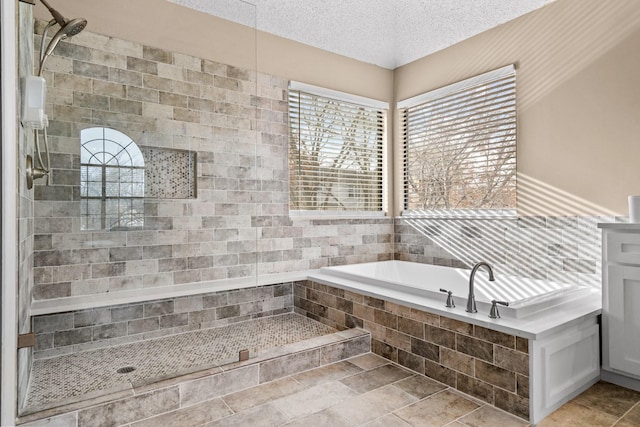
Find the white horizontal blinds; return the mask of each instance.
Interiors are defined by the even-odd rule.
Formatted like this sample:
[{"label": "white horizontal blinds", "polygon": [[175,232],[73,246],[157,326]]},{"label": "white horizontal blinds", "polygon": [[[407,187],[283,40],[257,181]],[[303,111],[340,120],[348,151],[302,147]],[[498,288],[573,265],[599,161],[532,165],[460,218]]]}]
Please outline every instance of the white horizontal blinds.
[{"label": "white horizontal blinds", "polygon": [[420,103],[406,106],[402,111],[404,145],[405,177],[405,210],[459,210],[514,209],[516,205],[516,93],[515,70],[510,67],[499,71],[473,78],[472,84],[456,83],[457,90],[438,89],[439,96],[423,96]]},{"label": "white horizontal blinds", "polygon": [[299,90],[289,89],[290,146],[289,151],[290,183],[290,210],[299,210],[382,211],[382,152],[384,129],[384,113],[381,109],[369,107]]}]

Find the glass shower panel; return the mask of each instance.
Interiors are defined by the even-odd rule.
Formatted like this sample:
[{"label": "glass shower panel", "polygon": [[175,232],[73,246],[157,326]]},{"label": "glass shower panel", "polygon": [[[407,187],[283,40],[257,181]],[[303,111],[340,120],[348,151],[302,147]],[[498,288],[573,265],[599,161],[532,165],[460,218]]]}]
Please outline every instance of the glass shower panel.
[{"label": "glass shower panel", "polygon": [[[226,40],[227,46],[234,46],[235,56],[233,63],[204,62],[204,69],[214,69],[214,91],[224,99],[212,98],[215,102],[214,117],[205,112],[200,116],[214,121],[213,136],[214,144],[205,146],[206,138],[190,138],[189,150],[198,151],[198,176],[200,180],[197,184],[199,198],[205,203],[214,203],[213,214],[202,217],[207,227],[214,226],[214,246],[226,241],[226,250],[213,253],[213,267],[208,273],[214,279],[244,279],[245,283],[251,281],[255,284],[258,279],[258,238],[260,230],[258,217],[261,213],[261,190],[263,186],[259,174],[258,146],[264,127],[260,114],[258,84],[257,56],[256,5],[240,0],[224,0],[212,2],[200,2],[192,0],[170,0],[175,3],[191,7],[242,25],[246,30]],[[206,100],[200,105],[208,109]]]},{"label": "glass shower panel", "polygon": [[[239,17],[234,35],[221,34],[204,43],[193,34],[194,42],[204,47],[199,56],[123,40],[113,45],[129,46],[130,50],[123,52],[115,48],[106,55],[98,37],[84,39],[73,37],[65,41],[65,49],[55,49],[51,61],[75,61],[74,52],[96,52],[94,68],[107,67],[110,75],[89,75],[62,67],[46,70],[52,92],[49,121],[58,125],[49,128],[53,169],[51,186],[37,188],[35,195],[36,210],[47,214],[52,226],[38,238],[53,242],[49,250],[59,254],[54,270],[74,266],[63,280],[50,276],[44,282],[40,274],[34,288],[45,290],[38,297],[57,298],[80,294],[114,293],[120,290],[238,278],[255,284],[257,255],[256,199],[257,175],[256,145],[261,131],[255,102],[258,91],[255,5],[239,0],[225,0],[212,3],[214,14]],[[80,273],[84,261],[75,257],[88,248],[96,253],[94,261],[107,266],[93,278],[94,268],[84,264],[84,273]],[[108,83],[113,90],[121,82],[122,91],[95,96],[87,82],[99,87]],[[231,42],[237,46],[232,55],[222,53]],[[175,1],[179,4],[197,7],[189,1]],[[66,234],[94,233],[72,238]],[[84,34],[91,34],[91,22]],[[146,263],[138,258],[144,252]]]},{"label": "glass shower panel", "polygon": [[[29,190],[24,179],[18,179],[18,237],[19,241],[18,254],[18,333],[22,334],[29,333],[31,329],[30,307],[34,292],[33,283],[34,235],[37,223],[34,219],[34,192]],[[32,6],[18,1],[18,75],[22,86],[25,77],[34,74],[34,64],[33,21]],[[33,357],[33,347],[27,347],[18,350],[18,406],[21,407],[26,397],[27,388]],[[19,168],[18,177],[26,177],[25,160],[28,154],[33,155],[34,131],[18,126],[18,164]],[[19,93],[24,93],[21,87]]]},{"label": "glass shower panel", "polygon": [[[240,0],[222,0],[208,3],[242,19],[232,35],[224,34],[203,42],[195,31],[193,42],[206,48],[201,54],[176,51],[107,35],[111,43],[99,43],[105,36],[91,33],[91,19],[82,34],[65,40],[64,49],[55,49],[44,73],[50,90],[47,108],[52,164],[51,186],[36,181],[34,192],[21,188],[26,227],[21,227],[23,274],[25,308],[32,301],[87,296],[87,300],[108,300],[121,291],[140,290],[153,294],[160,287],[233,279],[244,286],[257,284],[259,189],[257,150],[262,130],[256,101],[258,96],[256,6]],[[30,5],[21,7],[27,14],[21,24],[25,40],[23,76],[32,70],[33,47],[34,27]],[[83,51],[89,68],[52,66],[58,63],[73,63]],[[33,152],[33,140],[25,134],[21,143],[24,153]],[[123,90],[96,95],[92,88],[106,87]],[[224,53],[230,43],[234,45],[233,54]],[[25,331],[30,328],[28,315],[23,322]],[[31,349],[23,365],[31,365]],[[156,302],[151,295],[148,301],[135,301],[141,304]],[[105,68],[109,73],[90,73]],[[186,1],[173,2],[197,7]]]}]

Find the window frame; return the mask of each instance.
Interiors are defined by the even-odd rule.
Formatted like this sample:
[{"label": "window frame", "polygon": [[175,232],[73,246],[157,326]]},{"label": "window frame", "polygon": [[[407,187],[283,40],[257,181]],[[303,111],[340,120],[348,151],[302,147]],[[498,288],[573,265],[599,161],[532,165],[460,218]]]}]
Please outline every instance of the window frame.
[{"label": "window frame", "polygon": [[379,150],[381,158],[380,176],[381,199],[380,210],[374,210],[316,209],[292,209],[291,195],[292,191],[291,170],[289,170],[289,216],[294,217],[311,218],[315,217],[328,218],[334,217],[339,218],[353,218],[384,217],[388,210],[388,174],[387,141],[389,113],[389,103],[313,85],[295,81],[289,81],[287,100],[289,120],[288,127],[288,162],[291,163],[291,120],[289,94],[294,90],[309,95],[328,99],[339,102],[352,104],[371,109],[379,110],[381,114],[380,146]]},{"label": "window frame", "polygon": [[[399,211],[401,217],[422,218],[453,219],[510,219],[517,218],[517,124],[518,118],[517,111],[516,64],[512,64],[462,80],[458,82],[432,90],[410,98],[397,102],[397,111],[399,135],[398,139],[400,143],[395,153],[400,156],[399,163],[400,169],[396,176],[400,182],[395,188],[401,192]],[[487,84],[500,79],[508,78],[510,75],[513,79],[513,165],[513,176],[514,206],[507,208],[482,209],[464,208],[438,209],[408,209],[409,186],[408,181],[408,145],[406,117],[408,109],[433,101],[441,100],[446,97],[462,93],[475,87]]]},{"label": "window frame", "polygon": [[[144,225],[145,175],[145,161],[140,147],[127,135],[113,128],[102,126],[96,126],[81,130],[80,187],[81,219],[81,231],[90,231],[133,230],[143,229]],[[120,222],[124,213],[123,208],[132,208],[135,202],[142,203],[142,225],[124,225]],[[142,185],[141,195],[123,195],[121,185],[129,186]],[[107,224],[108,219],[114,216],[109,211],[109,204],[115,201],[118,207],[118,224]],[[90,227],[90,221],[93,216],[100,220],[100,228]],[[91,211],[90,206],[96,202],[100,202],[99,219],[97,212]],[[119,158],[124,153],[129,159],[131,164],[120,164]],[[118,152],[109,152],[105,150],[107,145],[120,147]],[[118,181],[114,181],[107,179],[112,171],[117,171]],[[95,188],[91,189],[91,183],[99,183],[100,193],[95,195]],[[129,181],[122,181],[122,174],[130,171],[131,177]],[[85,137],[85,133],[92,132],[100,133],[101,137]],[[137,171],[138,175],[142,174],[142,181],[137,181],[132,180]],[[109,194],[114,191],[108,184],[117,184],[117,194]],[[102,151],[94,151],[98,148],[93,143],[101,141]],[[90,170],[99,170],[99,174],[94,174]],[[81,207],[86,204],[86,213]],[[90,179],[98,176],[100,180]],[[85,163],[85,151],[87,156]]]}]

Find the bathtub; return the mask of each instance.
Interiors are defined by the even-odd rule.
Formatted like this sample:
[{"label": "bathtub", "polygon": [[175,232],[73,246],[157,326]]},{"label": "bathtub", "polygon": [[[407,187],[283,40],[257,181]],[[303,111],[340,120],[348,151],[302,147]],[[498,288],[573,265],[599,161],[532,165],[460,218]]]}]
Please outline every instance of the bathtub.
[{"label": "bathtub", "polygon": [[[456,306],[464,310],[468,298],[470,270],[401,261],[383,261],[321,268],[318,274],[328,277],[362,283],[378,287],[438,300],[446,301],[446,294],[439,289],[452,291]],[[492,300],[507,301],[509,306],[499,306],[500,316],[510,318],[524,318],[569,301],[592,295],[593,290],[586,286],[496,274],[494,283],[488,280],[488,275],[485,269],[480,269],[476,275],[474,283],[476,301],[479,312],[489,313]]]},{"label": "bathtub", "polygon": [[[399,261],[375,262],[322,268],[307,274],[310,282],[345,290],[355,295],[344,297],[358,302],[358,294],[372,298],[361,303],[378,311],[386,310],[386,302],[437,315],[440,322],[445,318],[480,326],[480,330],[473,329],[472,335],[487,329],[527,339],[528,367],[518,372],[528,378],[528,394],[529,420],[534,426],[546,416],[593,385],[600,377],[600,364],[599,317],[602,305],[600,291],[591,287],[495,274],[495,281],[490,283],[486,270],[479,270],[475,277],[475,293],[478,313],[465,312],[468,293],[470,270]],[[376,324],[387,320],[381,315],[378,323],[374,317],[363,323],[365,329],[370,328],[384,342],[388,338],[403,344],[402,333],[389,332],[388,326]],[[499,306],[501,318],[489,318],[490,303],[492,299],[508,301],[509,307]],[[513,369],[507,357],[494,355],[488,361],[494,360],[502,368]],[[452,291],[456,307],[445,307],[447,296],[440,288]],[[457,337],[455,350],[481,360],[483,356],[476,356],[475,349],[471,351],[458,348]],[[498,351],[502,344],[494,344],[491,351]],[[436,364],[441,362],[442,353],[437,352]],[[512,362],[521,356],[513,356]],[[411,349],[414,341],[411,337]],[[404,348],[405,353],[411,350]]]}]

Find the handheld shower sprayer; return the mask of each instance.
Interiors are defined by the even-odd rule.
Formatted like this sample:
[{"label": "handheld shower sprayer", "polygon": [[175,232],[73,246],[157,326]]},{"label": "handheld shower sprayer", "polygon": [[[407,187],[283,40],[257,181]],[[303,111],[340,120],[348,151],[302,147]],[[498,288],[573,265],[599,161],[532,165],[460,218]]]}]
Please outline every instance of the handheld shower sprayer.
[{"label": "handheld shower sprayer", "polygon": [[[53,52],[61,40],[78,34],[87,26],[87,20],[83,18],[76,18],[67,20],[63,15],[49,5],[46,0],[40,0],[54,18],[48,22],[43,32],[40,47],[40,52],[37,77],[42,88],[42,104],[40,108],[44,110],[44,95],[46,87],[46,83],[42,77],[45,61]],[[32,188],[34,180],[39,178],[46,177],[46,185],[49,185],[50,161],[50,157],[47,136],[47,119],[45,114],[41,113],[41,122],[38,126],[34,126],[35,144],[38,166],[34,165],[33,159],[27,154],[27,165],[26,169],[27,177],[27,184],[28,190]],[[43,161],[39,140],[38,128],[42,128],[44,137],[44,148],[46,159],[46,167]],[[60,28],[51,39],[45,49],[45,40],[50,29],[54,24],[58,24]]]}]

